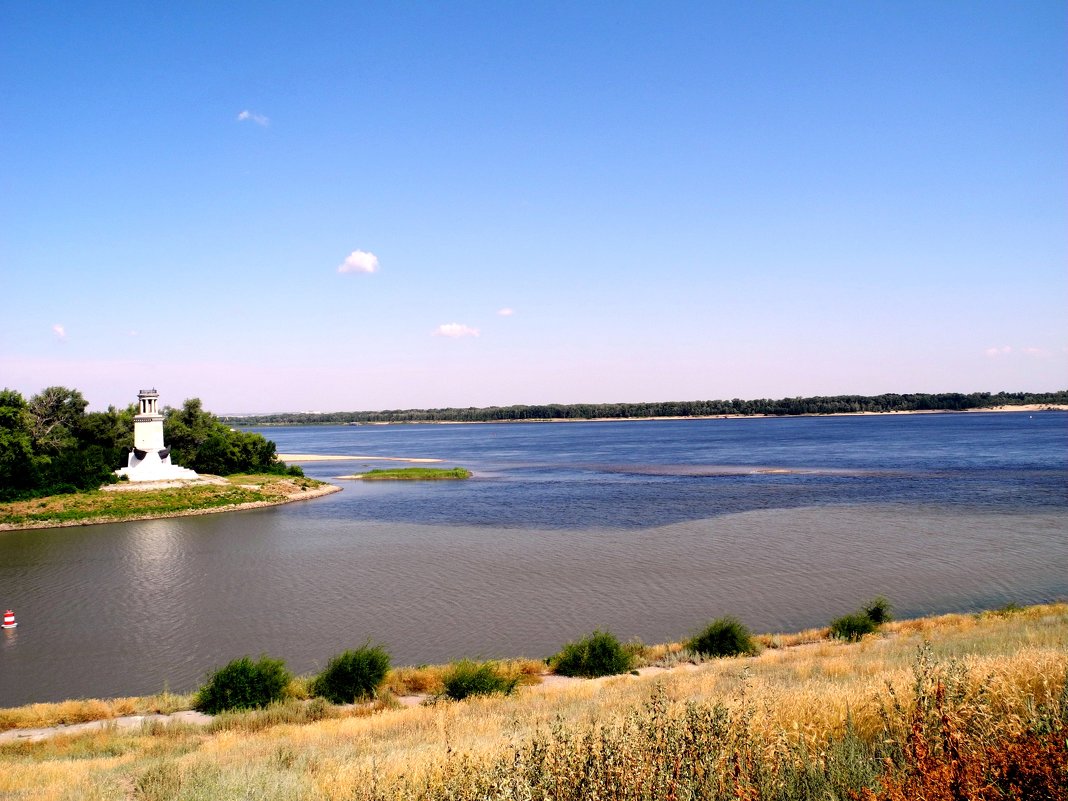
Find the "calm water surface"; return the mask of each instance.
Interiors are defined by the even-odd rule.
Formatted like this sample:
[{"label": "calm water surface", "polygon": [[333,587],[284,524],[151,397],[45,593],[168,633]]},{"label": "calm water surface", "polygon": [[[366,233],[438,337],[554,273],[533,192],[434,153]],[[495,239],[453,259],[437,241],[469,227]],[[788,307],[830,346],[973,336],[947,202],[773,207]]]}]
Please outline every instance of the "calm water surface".
[{"label": "calm water surface", "polygon": [[[270,509],[180,519],[0,534],[0,607],[16,609],[20,627],[0,634],[0,705],[83,696],[124,695],[193,688],[213,668],[243,653],[281,656],[300,673],[317,669],[333,654],[371,638],[388,646],[397,664],[435,662],[461,657],[544,656],[597,626],[652,642],[683,636],[711,617],[732,612],[758,630],[788,630],[822,623],[877,593],[889,595],[904,615],[1068,597],[1068,413],[999,414],[503,425],[277,428],[264,430],[281,451],[440,458],[475,470],[475,479],[453,483],[344,483],[345,491],[317,500]],[[382,464],[357,461],[307,465],[308,474],[327,479]]]}]

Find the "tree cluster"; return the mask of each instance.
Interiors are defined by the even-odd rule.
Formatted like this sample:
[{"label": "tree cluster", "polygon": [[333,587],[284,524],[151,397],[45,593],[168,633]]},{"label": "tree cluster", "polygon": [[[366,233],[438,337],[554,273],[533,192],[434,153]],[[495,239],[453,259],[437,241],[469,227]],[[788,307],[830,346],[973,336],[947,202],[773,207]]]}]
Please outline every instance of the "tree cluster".
[{"label": "tree cluster", "polygon": [[[93,489],[116,480],[115,470],[126,465],[133,442],[135,404],[121,410],[111,406],[105,412],[86,412],[87,402],[79,390],[56,386],[45,389],[27,401],[19,392],[8,389],[0,390],[0,502]],[[201,472],[222,475],[244,472],[286,472],[286,466],[276,459],[275,444],[258,434],[233,430],[202,408],[200,399],[190,399],[179,409],[164,409],[164,437],[171,449],[172,462]]]},{"label": "tree cluster", "polygon": [[49,387],[26,401],[18,391],[6,389],[0,391],[0,500],[11,500],[92,489],[116,480],[114,470],[121,465],[133,443],[133,407],[121,411],[111,407],[105,412],[86,413],[87,402],[79,391],[60,387]]},{"label": "tree cluster", "polygon": [[[203,410],[201,401],[196,398],[186,400],[180,409],[164,408],[164,440],[171,449],[171,462],[200,472],[217,475],[228,475],[238,473],[287,473],[286,466],[277,460],[275,443],[256,433],[235,430],[223,423],[214,415]],[[299,473],[299,467],[289,472]]]},{"label": "tree cluster", "polygon": [[1040,404],[1068,404],[1068,390],[1051,393],[948,393],[886,394],[875,396],[847,395],[843,396],[746,400],[736,399],[634,403],[522,405],[508,406],[315,413],[292,413],[224,418],[232,424],[256,425],[433,422],[483,422],[549,420],[628,419],[650,417],[708,417],[732,415],[761,415],[782,416],[868,412],[915,411],[958,411],[1007,405]]}]

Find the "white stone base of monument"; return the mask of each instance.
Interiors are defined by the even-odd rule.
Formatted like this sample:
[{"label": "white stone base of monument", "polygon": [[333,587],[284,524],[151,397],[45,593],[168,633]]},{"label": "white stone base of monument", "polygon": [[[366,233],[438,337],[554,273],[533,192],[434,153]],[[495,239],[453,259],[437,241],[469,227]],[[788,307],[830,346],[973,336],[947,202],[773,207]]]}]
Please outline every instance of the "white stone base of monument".
[{"label": "white stone base of monument", "polygon": [[143,458],[139,459],[134,451],[129,454],[129,463],[127,467],[115,471],[117,475],[127,477],[129,481],[134,482],[180,480],[193,480],[199,478],[198,474],[193,470],[172,464],[169,453],[166,457],[161,458],[157,451],[147,451]]}]

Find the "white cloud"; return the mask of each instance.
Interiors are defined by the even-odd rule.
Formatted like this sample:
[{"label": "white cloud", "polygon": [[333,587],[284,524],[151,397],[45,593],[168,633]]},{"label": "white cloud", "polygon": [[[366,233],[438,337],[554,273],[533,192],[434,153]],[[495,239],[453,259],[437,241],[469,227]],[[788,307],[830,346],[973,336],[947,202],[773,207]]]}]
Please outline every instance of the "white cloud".
[{"label": "white cloud", "polygon": [[478,337],[480,334],[479,330],[460,323],[449,323],[441,325],[434,331],[434,335],[452,338],[474,337]]},{"label": "white cloud", "polygon": [[514,315],[515,311],[509,307],[504,307],[497,311],[497,315],[504,317],[508,317]]},{"label": "white cloud", "polygon": [[372,253],[359,250],[354,250],[336,270],[340,273],[373,273],[378,271],[379,267],[379,259]]},{"label": "white cloud", "polygon": [[246,109],[241,111],[237,116],[237,121],[251,121],[263,127],[267,127],[269,124],[269,120],[266,116]]},{"label": "white cloud", "polygon": [[65,327],[61,324],[58,323],[52,326],[52,330],[55,336],[61,341],[65,341],[67,338]]},{"label": "white cloud", "polygon": [[1018,354],[1038,358],[1050,356],[1050,351],[1046,348],[1031,346],[1015,348],[1011,346],[1006,345],[999,347],[992,347],[984,349],[984,354],[989,358],[998,358],[1006,356]]}]

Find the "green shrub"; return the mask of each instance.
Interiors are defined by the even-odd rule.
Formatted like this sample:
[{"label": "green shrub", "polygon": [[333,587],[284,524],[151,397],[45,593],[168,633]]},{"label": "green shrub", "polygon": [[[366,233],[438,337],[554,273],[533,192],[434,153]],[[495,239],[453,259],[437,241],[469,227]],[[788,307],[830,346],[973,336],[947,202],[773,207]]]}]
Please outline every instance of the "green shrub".
[{"label": "green shrub", "polygon": [[689,640],[686,644],[687,649],[696,654],[713,657],[723,657],[741,655],[755,655],[759,651],[748,628],[733,617],[722,617],[713,621],[702,631]]},{"label": "green shrub", "polygon": [[885,597],[878,596],[869,601],[862,611],[877,626],[885,623],[891,621],[893,617],[892,612],[893,607]]},{"label": "green shrub", "polygon": [[550,663],[557,674],[568,676],[595,677],[625,673],[632,669],[635,655],[628,649],[613,635],[607,632],[596,631],[585,638],[568,644],[556,655],[552,658]]},{"label": "green shrub", "polygon": [[255,663],[247,656],[232,661],[209,676],[207,683],[198,690],[194,706],[197,710],[210,714],[237,709],[262,708],[273,702],[281,700],[291,677],[283,661],[263,656]]},{"label": "green shrub", "polygon": [[513,692],[518,682],[518,677],[510,678],[502,674],[493,663],[478,663],[468,660],[462,660],[452,666],[442,679],[445,696],[453,700],[462,700],[470,696],[487,695],[498,693],[507,695]]},{"label": "green shrub", "polygon": [[865,612],[856,612],[838,618],[832,621],[830,627],[832,637],[850,641],[858,641],[865,635],[873,632],[877,629],[877,625]]},{"label": "green shrub", "polygon": [[390,655],[382,648],[368,644],[354,650],[348,650],[332,658],[324,669],[312,683],[310,689],[313,694],[325,698],[335,704],[351,703],[357,700],[374,697],[378,688],[384,681],[390,666]]}]

